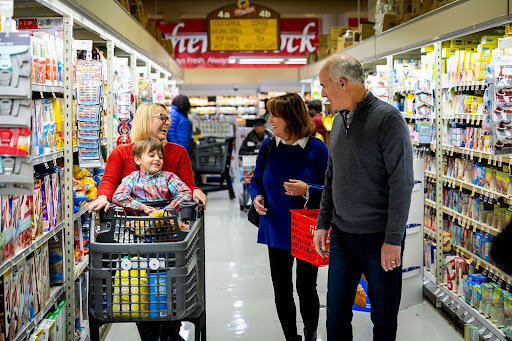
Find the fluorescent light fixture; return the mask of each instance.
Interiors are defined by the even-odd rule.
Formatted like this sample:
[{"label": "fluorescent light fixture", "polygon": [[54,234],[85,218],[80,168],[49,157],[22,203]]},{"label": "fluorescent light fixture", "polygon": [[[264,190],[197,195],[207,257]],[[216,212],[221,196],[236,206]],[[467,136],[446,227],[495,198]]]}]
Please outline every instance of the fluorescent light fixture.
[{"label": "fluorescent light fixture", "polygon": [[305,58],[289,58],[288,57],[287,62],[301,64],[305,64],[307,63],[307,59]]},{"label": "fluorescent light fixture", "polygon": [[239,64],[279,64],[285,60],[282,58],[242,58],[240,59],[239,60]]}]

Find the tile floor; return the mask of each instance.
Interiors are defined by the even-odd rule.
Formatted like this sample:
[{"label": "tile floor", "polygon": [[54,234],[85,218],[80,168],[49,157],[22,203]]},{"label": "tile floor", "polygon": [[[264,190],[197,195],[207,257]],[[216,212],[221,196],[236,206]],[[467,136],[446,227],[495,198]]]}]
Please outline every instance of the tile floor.
[{"label": "tile floor", "polygon": [[[256,243],[257,229],[247,221],[246,214],[239,210],[238,200],[229,200],[226,190],[209,194],[209,201],[206,217],[205,237],[206,241],[206,291],[207,313],[207,340],[214,341],[244,340],[249,341],[280,341],[284,339],[275,309],[266,247]],[[397,341],[463,340],[461,334],[427,302],[423,303],[400,312]],[[372,341],[372,325],[368,313],[355,312],[353,321],[354,341]],[[104,341],[140,341],[134,324],[113,324]],[[319,272],[318,287],[321,305],[325,307],[327,268],[321,268]],[[326,340],[325,321],[325,309],[321,308],[317,340]],[[187,340],[193,340],[193,324],[184,323],[180,334]],[[301,314],[298,314],[298,331],[302,330]]]}]

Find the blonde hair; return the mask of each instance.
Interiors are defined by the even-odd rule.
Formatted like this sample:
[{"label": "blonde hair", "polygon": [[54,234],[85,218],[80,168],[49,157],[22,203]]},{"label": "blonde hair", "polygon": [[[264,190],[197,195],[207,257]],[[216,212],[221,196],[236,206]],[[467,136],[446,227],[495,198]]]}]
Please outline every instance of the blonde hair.
[{"label": "blonde hair", "polygon": [[142,104],[138,107],[133,120],[130,135],[132,141],[135,142],[139,141],[152,135],[152,126],[153,114],[160,108],[167,110],[166,106],[160,103],[151,102],[147,102]]},{"label": "blonde hair", "polygon": [[152,137],[149,137],[138,141],[134,143],[132,150],[132,153],[135,159],[135,157],[141,158],[143,153],[149,148],[148,152],[152,152],[155,151],[160,152],[163,157],[164,153],[164,148],[161,142],[157,139]]}]

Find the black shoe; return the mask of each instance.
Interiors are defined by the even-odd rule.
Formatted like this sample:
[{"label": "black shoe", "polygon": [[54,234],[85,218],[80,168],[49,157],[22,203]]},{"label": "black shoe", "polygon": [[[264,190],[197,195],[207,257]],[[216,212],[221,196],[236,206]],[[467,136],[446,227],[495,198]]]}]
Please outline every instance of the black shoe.
[{"label": "black shoe", "polygon": [[310,332],[305,329],[304,330],[304,341],[316,341],[317,339],[317,333],[315,330],[314,332]]},{"label": "black shoe", "polygon": [[302,341],[302,336],[298,335],[296,336],[286,337],[286,341]]}]

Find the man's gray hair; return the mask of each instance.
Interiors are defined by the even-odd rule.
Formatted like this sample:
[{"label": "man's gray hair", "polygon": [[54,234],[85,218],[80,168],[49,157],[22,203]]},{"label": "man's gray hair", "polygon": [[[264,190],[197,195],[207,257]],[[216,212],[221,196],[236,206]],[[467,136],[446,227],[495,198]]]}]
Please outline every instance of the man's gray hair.
[{"label": "man's gray hair", "polygon": [[364,83],[365,79],[364,70],[362,64],[358,60],[351,56],[342,54],[332,56],[328,61],[329,65],[329,70],[331,81],[335,83],[341,78],[343,78],[349,81],[356,83]]}]

